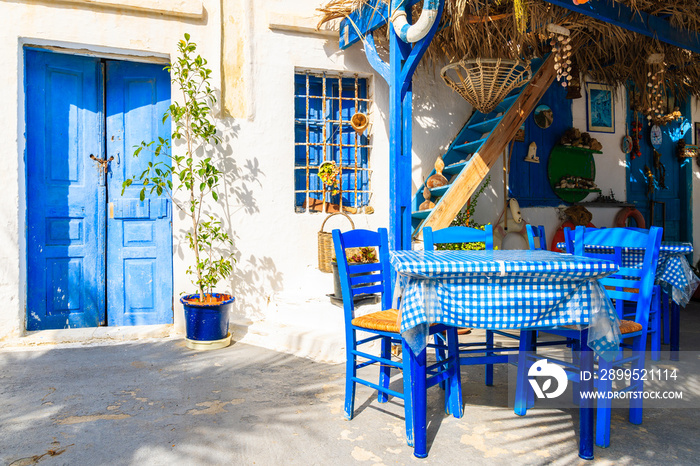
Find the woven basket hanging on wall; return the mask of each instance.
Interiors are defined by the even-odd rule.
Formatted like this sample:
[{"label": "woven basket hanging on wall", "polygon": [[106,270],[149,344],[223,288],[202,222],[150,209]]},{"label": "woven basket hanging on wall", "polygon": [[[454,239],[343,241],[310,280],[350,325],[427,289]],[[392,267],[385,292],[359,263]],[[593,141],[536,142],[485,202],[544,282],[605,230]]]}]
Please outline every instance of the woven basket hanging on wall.
[{"label": "woven basket hanging on wall", "polygon": [[330,273],[333,271],[331,262],[334,257],[334,248],[332,232],[325,232],[324,229],[326,222],[332,217],[336,215],[341,215],[348,219],[351,225],[351,229],[355,228],[354,223],[350,217],[342,212],[330,214],[323,222],[320,230],[318,233],[318,268],[323,272]]},{"label": "woven basket hanging on wall", "polygon": [[530,63],[521,60],[499,59],[478,59],[465,59],[442,68],[441,75],[445,82],[478,110],[482,113],[487,114],[494,110],[499,103],[513,90],[527,83],[531,78]]}]

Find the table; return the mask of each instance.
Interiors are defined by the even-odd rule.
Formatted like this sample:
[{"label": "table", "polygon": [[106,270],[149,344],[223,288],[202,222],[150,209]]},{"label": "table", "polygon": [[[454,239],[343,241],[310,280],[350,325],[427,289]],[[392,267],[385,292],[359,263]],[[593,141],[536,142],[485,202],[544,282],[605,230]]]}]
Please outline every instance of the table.
[{"label": "table", "polygon": [[[661,244],[655,280],[676,304],[682,307],[686,306],[692,296],[700,281],[693,272],[685,256],[693,253],[693,247],[691,243],[681,242],[662,242]],[[630,267],[641,266],[643,259],[644,251],[639,248],[623,248],[623,267]],[[602,246],[587,246],[586,250],[592,252],[605,252],[606,248]],[[565,250],[565,242],[559,242],[556,247]]]},{"label": "table", "polygon": [[[664,341],[670,340],[670,360],[679,360],[680,314],[680,307],[684,307],[688,304],[700,281],[690,267],[685,255],[692,254],[693,248],[692,243],[682,242],[662,242],[660,247],[659,260],[655,275],[655,283],[659,285],[666,296],[663,302],[665,312],[668,304],[668,296],[671,300],[670,319],[664,317]],[[643,259],[644,251],[638,248],[624,248],[622,257],[623,267],[630,267],[641,266]],[[589,246],[585,249],[590,252],[604,252],[610,250],[602,246]],[[557,243],[557,247],[563,250],[565,249],[565,242]],[[664,312],[665,317],[670,313]]]},{"label": "table", "polygon": [[[611,357],[619,345],[618,317],[597,280],[618,270],[618,266],[609,261],[539,250],[497,251],[391,251],[391,263],[397,273],[397,293],[401,298],[401,334],[411,349],[409,353],[411,377],[413,381],[411,393],[414,413],[414,456],[427,457],[426,438],[426,397],[425,383],[427,331],[430,324],[439,323],[455,326],[488,329],[531,329],[570,325],[588,326],[589,337],[582,350],[582,370],[593,370],[592,350],[605,358]],[[593,409],[591,399],[580,404],[580,457],[593,459]],[[593,390],[593,384],[592,380],[582,383],[581,390]]]}]

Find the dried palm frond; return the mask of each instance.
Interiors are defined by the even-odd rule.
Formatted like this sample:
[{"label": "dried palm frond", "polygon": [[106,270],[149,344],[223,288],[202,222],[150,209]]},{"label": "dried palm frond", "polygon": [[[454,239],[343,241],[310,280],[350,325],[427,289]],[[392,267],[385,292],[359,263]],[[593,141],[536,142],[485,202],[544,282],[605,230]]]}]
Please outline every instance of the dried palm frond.
[{"label": "dried palm frond", "polygon": [[[653,53],[664,53],[666,70],[665,76],[670,92],[680,95],[691,94],[700,97],[700,55],[571,11],[540,0],[446,0],[440,27],[427,53],[426,64],[438,67],[463,59],[488,58],[519,59],[524,60],[544,56],[550,49],[547,39],[546,25],[552,23],[568,28],[578,49],[574,57],[577,64],[598,82],[615,85],[633,82],[636,88],[643,89],[647,80],[646,56]],[[675,28],[700,33],[700,1],[694,0],[613,0],[636,11],[664,18]],[[369,0],[328,0],[320,10],[323,16],[321,23],[346,16],[369,3]],[[386,37],[386,27],[375,34],[375,38]],[[414,10],[414,19],[420,13],[418,4]]]}]

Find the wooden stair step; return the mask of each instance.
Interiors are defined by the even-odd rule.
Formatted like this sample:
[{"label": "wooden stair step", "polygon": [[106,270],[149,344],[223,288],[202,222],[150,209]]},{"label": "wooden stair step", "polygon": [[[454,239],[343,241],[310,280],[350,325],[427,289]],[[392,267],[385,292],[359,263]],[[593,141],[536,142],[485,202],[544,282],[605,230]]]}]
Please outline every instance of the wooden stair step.
[{"label": "wooden stair step", "polygon": [[482,133],[487,133],[491,131],[502,119],[502,115],[476,123],[470,124],[469,123],[468,128],[474,131]]},{"label": "wooden stair step", "polygon": [[423,219],[427,218],[432,211],[434,209],[429,209],[421,211],[416,211],[412,212],[412,217],[417,218]]},{"label": "wooden stair step", "polygon": [[443,170],[443,174],[448,175],[446,174],[453,175],[460,173],[462,170],[469,162],[468,160],[465,161],[453,164],[446,166]]},{"label": "wooden stair step", "polygon": [[472,154],[478,150],[481,146],[488,138],[482,138],[482,139],[459,145],[453,147],[452,150],[462,153],[467,154]]},{"label": "wooden stair step", "polygon": [[436,197],[440,197],[445,194],[446,191],[450,188],[451,184],[447,184],[447,185],[430,189],[431,197],[435,198]]},{"label": "wooden stair step", "polygon": [[514,94],[507,97],[502,101],[498,104],[494,112],[503,112],[507,111],[518,98],[521,92],[527,85],[526,85]]}]

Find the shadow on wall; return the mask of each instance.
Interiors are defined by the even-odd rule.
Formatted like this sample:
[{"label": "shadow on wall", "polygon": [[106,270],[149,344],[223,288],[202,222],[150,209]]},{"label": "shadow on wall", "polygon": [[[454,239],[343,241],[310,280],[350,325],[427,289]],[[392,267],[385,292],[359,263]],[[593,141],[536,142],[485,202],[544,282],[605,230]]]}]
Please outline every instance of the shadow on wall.
[{"label": "shadow on wall", "polygon": [[[208,149],[218,151],[214,159],[222,173],[218,187],[219,199],[218,205],[207,204],[203,206],[203,217],[209,216],[220,220],[233,242],[231,250],[217,250],[224,257],[232,255],[236,262],[233,266],[233,272],[227,286],[220,285],[221,291],[230,291],[235,298],[234,308],[236,313],[252,320],[259,318],[268,304],[270,296],[281,290],[283,275],[277,271],[273,258],[251,254],[248,246],[241,246],[240,226],[251,223],[244,221],[261,212],[255,197],[253,188],[262,186],[261,179],[265,176],[256,157],[246,159],[234,151],[232,141],[239,135],[240,127],[233,119],[216,119],[217,133],[221,138],[221,142],[217,147]],[[191,254],[186,236],[190,228],[185,213],[178,210],[179,219],[183,227],[178,230],[179,240],[175,240],[175,254],[188,265],[192,262],[185,256]],[[202,157],[204,147],[197,150]],[[183,141],[176,140],[174,145],[180,145]],[[188,280],[192,278],[188,273]]]},{"label": "shadow on wall", "polygon": [[232,119],[226,119],[221,124],[222,139],[221,146],[223,165],[221,169],[224,174],[221,187],[222,198],[221,203],[225,213],[224,223],[234,242],[234,255],[236,262],[230,284],[231,291],[236,298],[236,308],[248,318],[254,320],[262,315],[263,311],[269,303],[270,296],[282,289],[283,274],[276,269],[273,257],[259,256],[249,251],[243,253],[241,248],[235,247],[241,241],[237,231],[240,226],[240,218],[249,218],[261,212],[254,195],[254,187],[262,188],[261,179],[265,176],[256,157],[245,159],[234,154],[231,142],[238,133],[240,128]]},{"label": "shadow on wall", "polygon": [[[418,68],[414,78],[413,143],[413,150],[420,160],[419,165],[413,169],[419,173],[419,178],[413,177],[414,180],[422,180],[427,177],[434,168],[437,157],[445,154],[449,146],[462,128],[472,111],[471,106],[445,84],[439,74],[441,66],[435,64],[434,69],[426,65]],[[414,193],[419,188],[414,181],[412,189]]]}]

